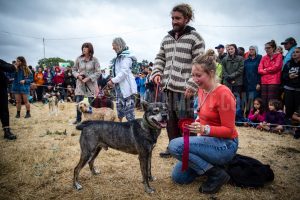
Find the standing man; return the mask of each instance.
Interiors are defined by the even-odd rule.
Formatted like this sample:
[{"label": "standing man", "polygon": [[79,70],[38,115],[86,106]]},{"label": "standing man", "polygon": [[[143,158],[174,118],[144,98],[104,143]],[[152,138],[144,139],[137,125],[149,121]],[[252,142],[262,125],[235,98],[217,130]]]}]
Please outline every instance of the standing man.
[{"label": "standing man", "polygon": [[16,68],[15,66],[4,61],[0,59],[0,106],[0,116],[4,133],[4,138],[10,140],[15,140],[16,138],[16,136],[12,133],[11,133],[9,125],[9,117],[8,102],[8,98],[7,85],[8,81],[6,76],[5,76],[4,72],[13,72],[17,69]]},{"label": "standing man", "polygon": [[284,66],[290,59],[291,61],[292,55],[294,51],[297,46],[297,42],[296,41],[293,37],[291,37],[287,38],[283,43],[282,41],[281,45],[284,45],[285,50],[287,50],[288,51],[286,55],[284,56],[283,65]]},{"label": "standing man", "polygon": [[[166,97],[169,108],[169,118],[167,126],[167,130],[169,141],[173,139],[181,136],[178,125],[178,120],[186,118],[193,118],[193,96],[199,87],[193,82],[191,77],[192,61],[196,56],[204,54],[205,45],[204,41],[194,28],[187,25],[194,17],[194,16],[191,6],[187,4],[179,4],[174,7],[171,12],[172,23],[173,29],[163,38],[159,52],[156,57],[151,77],[155,84],[159,84],[163,88],[164,94]],[[166,152],[159,153],[161,157],[169,157],[170,154],[167,148]]]},{"label": "standing man", "polygon": [[218,62],[221,63],[223,59],[224,58],[228,55],[227,54],[224,50],[224,45],[220,44],[214,48],[217,49],[218,55]]}]

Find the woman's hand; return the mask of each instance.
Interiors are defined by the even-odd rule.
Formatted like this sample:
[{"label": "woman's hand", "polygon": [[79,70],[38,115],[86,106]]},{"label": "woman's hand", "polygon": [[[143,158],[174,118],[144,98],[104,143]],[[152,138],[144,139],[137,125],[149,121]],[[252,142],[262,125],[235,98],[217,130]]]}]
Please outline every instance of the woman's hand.
[{"label": "woman's hand", "polygon": [[87,77],[81,80],[83,81],[81,82],[85,83],[89,81],[90,79],[91,78]]},{"label": "woman's hand", "polygon": [[25,82],[25,80],[21,80],[20,83],[20,84],[24,84]]},{"label": "woman's hand", "polygon": [[188,128],[190,132],[198,134],[196,135],[199,136],[202,134],[203,134],[204,130],[204,126],[200,124],[202,123],[199,122],[193,122],[193,123],[187,126],[187,128]]},{"label": "woman's hand", "polygon": [[113,88],[114,86],[114,82],[113,84],[112,80],[109,80],[107,83],[107,84],[109,88]]},{"label": "woman's hand", "polygon": [[257,84],[256,87],[256,91],[260,91],[261,87],[260,84]]}]

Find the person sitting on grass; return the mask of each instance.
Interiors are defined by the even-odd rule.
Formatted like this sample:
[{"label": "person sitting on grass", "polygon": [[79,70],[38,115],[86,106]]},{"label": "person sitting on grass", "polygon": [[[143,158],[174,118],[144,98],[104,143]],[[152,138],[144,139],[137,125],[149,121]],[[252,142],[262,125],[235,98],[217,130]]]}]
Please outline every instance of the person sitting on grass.
[{"label": "person sitting on grass", "polygon": [[265,119],[266,113],[264,108],[262,99],[260,98],[255,98],[254,102],[253,103],[253,107],[250,111],[249,115],[248,116],[248,121],[244,123],[244,126],[251,126],[256,127],[258,123],[261,123],[265,121]]},{"label": "person sitting on grass", "polygon": [[279,132],[280,134],[283,130],[283,127],[285,115],[281,109],[281,103],[279,100],[275,99],[271,99],[268,105],[269,111],[266,112],[266,114],[265,121],[261,123],[257,126],[258,129],[263,130],[274,132]]}]

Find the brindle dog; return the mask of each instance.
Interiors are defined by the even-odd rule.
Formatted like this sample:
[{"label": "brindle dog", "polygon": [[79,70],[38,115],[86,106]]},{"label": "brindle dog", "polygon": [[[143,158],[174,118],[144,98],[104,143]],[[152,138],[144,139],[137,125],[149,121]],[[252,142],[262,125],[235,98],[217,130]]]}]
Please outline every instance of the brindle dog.
[{"label": "brindle dog", "polygon": [[156,102],[158,103],[143,104],[144,110],[145,112],[143,118],[121,123],[120,122],[100,121],[86,121],[78,125],[76,128],[82,131],[80,139],[81,155],[80,160],[74,171],[73,185],[78,190],[82,189],[82,186],[78,183],[78,178],[80,171],[88,161],[92,174],[98,174],[94,166],[94,161],[102,148],[106,149],[111,148],[133,154],[139,154],[140,167],[143,179],[144,188],[147,193],[153,193],[154,189],[149,186],[149,181],[155,180],[151,173],[151,162],[152,152],[162,128],[166,128],[168,117],[168,111],[167,104]]}]

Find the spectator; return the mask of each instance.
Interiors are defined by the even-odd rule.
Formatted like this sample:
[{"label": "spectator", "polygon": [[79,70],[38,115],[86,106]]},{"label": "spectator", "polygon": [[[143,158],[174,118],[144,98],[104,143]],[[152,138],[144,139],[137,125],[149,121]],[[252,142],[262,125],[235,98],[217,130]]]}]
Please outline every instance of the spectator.
[{"label": "spectator", "polygon": [[[169,141],[173,139],[182,136],[178,128],[178,120],[185,118],[193,118],[193,96],[197,90],[198,86],[193,81],[191,77],[192,60],[199,55],[203,54],[205,46],[204,40],[194,28],[187,24],[193,19],[194,15],[191,6],[187,4],[179,4],[174,7],[171,12],[173,30],[169,31],[162,41],[159,52],[156,57],[154,66],[151,77],[155,84],[160,84],[163,89],[164,93],[167,98],[167,102],[169,107],[169,119],[167,125],[167,130]],[[170,155],[168,149],[164,152],[160,153],[160,157],[169,157]]]},{"label": "spectator", "polygon": [[238,55],[244,58],[245,54],[245,49],[242,47],[238,47]]},{"label": "spectator", "polygon": [[275,53],[276,48],[276,44],[274,40],[270,40],[272,41],[266,43],[265,46],[266,55],[262,57],[258,68],[258,72],[261,76],[261,96],[263,100],[263,105],[268,105],[269,100],[272,99],[279,99],[280,90],[281,76],[282,66],[283,62],[282,55],[278,53]]},{"label": "spectator", "polygon": [[53,78],[55,73],[54,72],[51,67],[46,67],[44,70],[44,76],[45,84],[48,85],[52,85],[53,83]]},{"label": "spectator", "polygon": [[224,52],[224,45],[220,44],[214,48],[217,49],[218,53],[218,60],[216,60],[220,63],[221,63],[223,59],[228,55],[226,54],[228,53]]},{"label": "spectator", "polygon": [[230,44],[228,48],[228,55],[223,59],[222,64],[223,68],[222,69],[222,76],[223,84],[227,86],[232,92],[234,95],[236,99],[236,107],[237,105],[236,112],[236,121],[242,121],[244,118],[242,113],[241,104],[241,100],[240,96],[242,91],[243,83],[244,63],[243,57],[237,55],[237,48],[235,44]]},{"label": "spectator", "polygon": [[139,87],[140,85],[140,99],[141,103],[143,101],[145,101],[146,85],[145,86],[146,80],[146,73],[147,72],[143,71],[140,76]]},{"label": "spectator", "polygon": [[265,117],[266,113],[264,107],[263,102],[261,98],[255,98],[253,104],[253,106],[249,113],[248,117],[248,121],[244,123],[244,125],[249,126],[257,127],[257,123],[261,123],[265,121]]},{"label": "spectator", "polygon": [[43,71],[42,67],[39,67],[38,70],[39,71],[35,73],[34,77],[34,81],[37,87],[37,91],[36,89],[37,95],[37,101],[42,101],[44,86],[45,83]]},{"label": "spectator", "polygon": [[300,47],[296,47],[292,55],[292,59],[285,64],[283,69],[282,76],[283,83],[284,87],[284,96],[286,117],[288,121],[287,122],[289,125],[292,116],[295,111],[300,105]]},{"label": "spectator", "polygon": [[152,72],[152,68],[149,67],[148,72],[149,70],[149,72],[146,78],[146,84],[145,82],[146,90],[146,95],[145,100],[148,102],[152,102],[156,101],[154,99],[155,93],[154,95],[155,89],[155,87],[153,82],[150,78]]},{"label": "spectator", "polygon": [[76,79],[73,75],[72,72],[72,68],[68,66],[68,67],[65,68],[64,75],[64,84],[63,84],[66,89],[69,84],[72,88],[76,88]]},{"label": "spectator", "polygon": [[253,107],[253,103],[254,99],[260,96],[260,76],[258,73],[258,67],[262,56],[258,54],[258,50],[257,46],[253,45],[249,47],[249,54],[248,58],[244,61],[244,78],[243,83],[244,89],[246,93],[246,97],[243,100],[245,107],[245,113],[249,113],[251,107]]},{"label": "spectator", "polygon": [[64,100],[65,93],[64,86],[64,73],[59,66],[56,66],[55,69],[55,74],[53,78],[53,82],[55,86],[55,88],[59,93],[59,99],[62,103]]},{"label": "spectator", "polygon": [[297,45],[297,43],[295,39],[292,37],[287,38],[283,43],[282,41],[281,45],[284,45],[285,50],[287,50],[288,51],[284,58],[283,63],[284,64],[286,64],[290,59],[291,61],[292,55],[292,54],[294,51]]},{"label": "spectator", "polygon": [[131,71],[132,64],[136,59],[130,52],[128,47],[123,39],[118,37],[112,41],[113,50],[116,52],[117,56],[114,63],[112,67],[113,74],[113,78],[108,81],[108,86],[112,87],[115,86],[116,96],[116,101],[117,111],[118,117],[120,122],[122,122],[123,117],[126,117],[127,121],[135,120],[134,107],[135,103],[134,102],[134,94],[137,93],[137,86],[133,75]]},{"label": "spectator", "polygon": [[275,132],[282,132],[283,130],[284,119],[285,115],[281,109],[281,102],[277,99],[271,99],[268,104],[269,111],[266,112],[266,114],[265,121],[261,123],[257,126],[258,129],[263,130]]},{"label": "spectator", "polygon": [[16,118],[20,118],[21,106],[22,99],[26,108],[26,113],[25,118],[27,118],[31,117],[30,110],[30,105],[28,100],[28,96],[30,93],[30,85],[33,80],[33,76],[32,73],[27,65],[25,58],[23,56],[19,56],[16,60],[16,67],[17,67],[12,88],[12,93],[14,93],[15,94],[17,111]]}]

